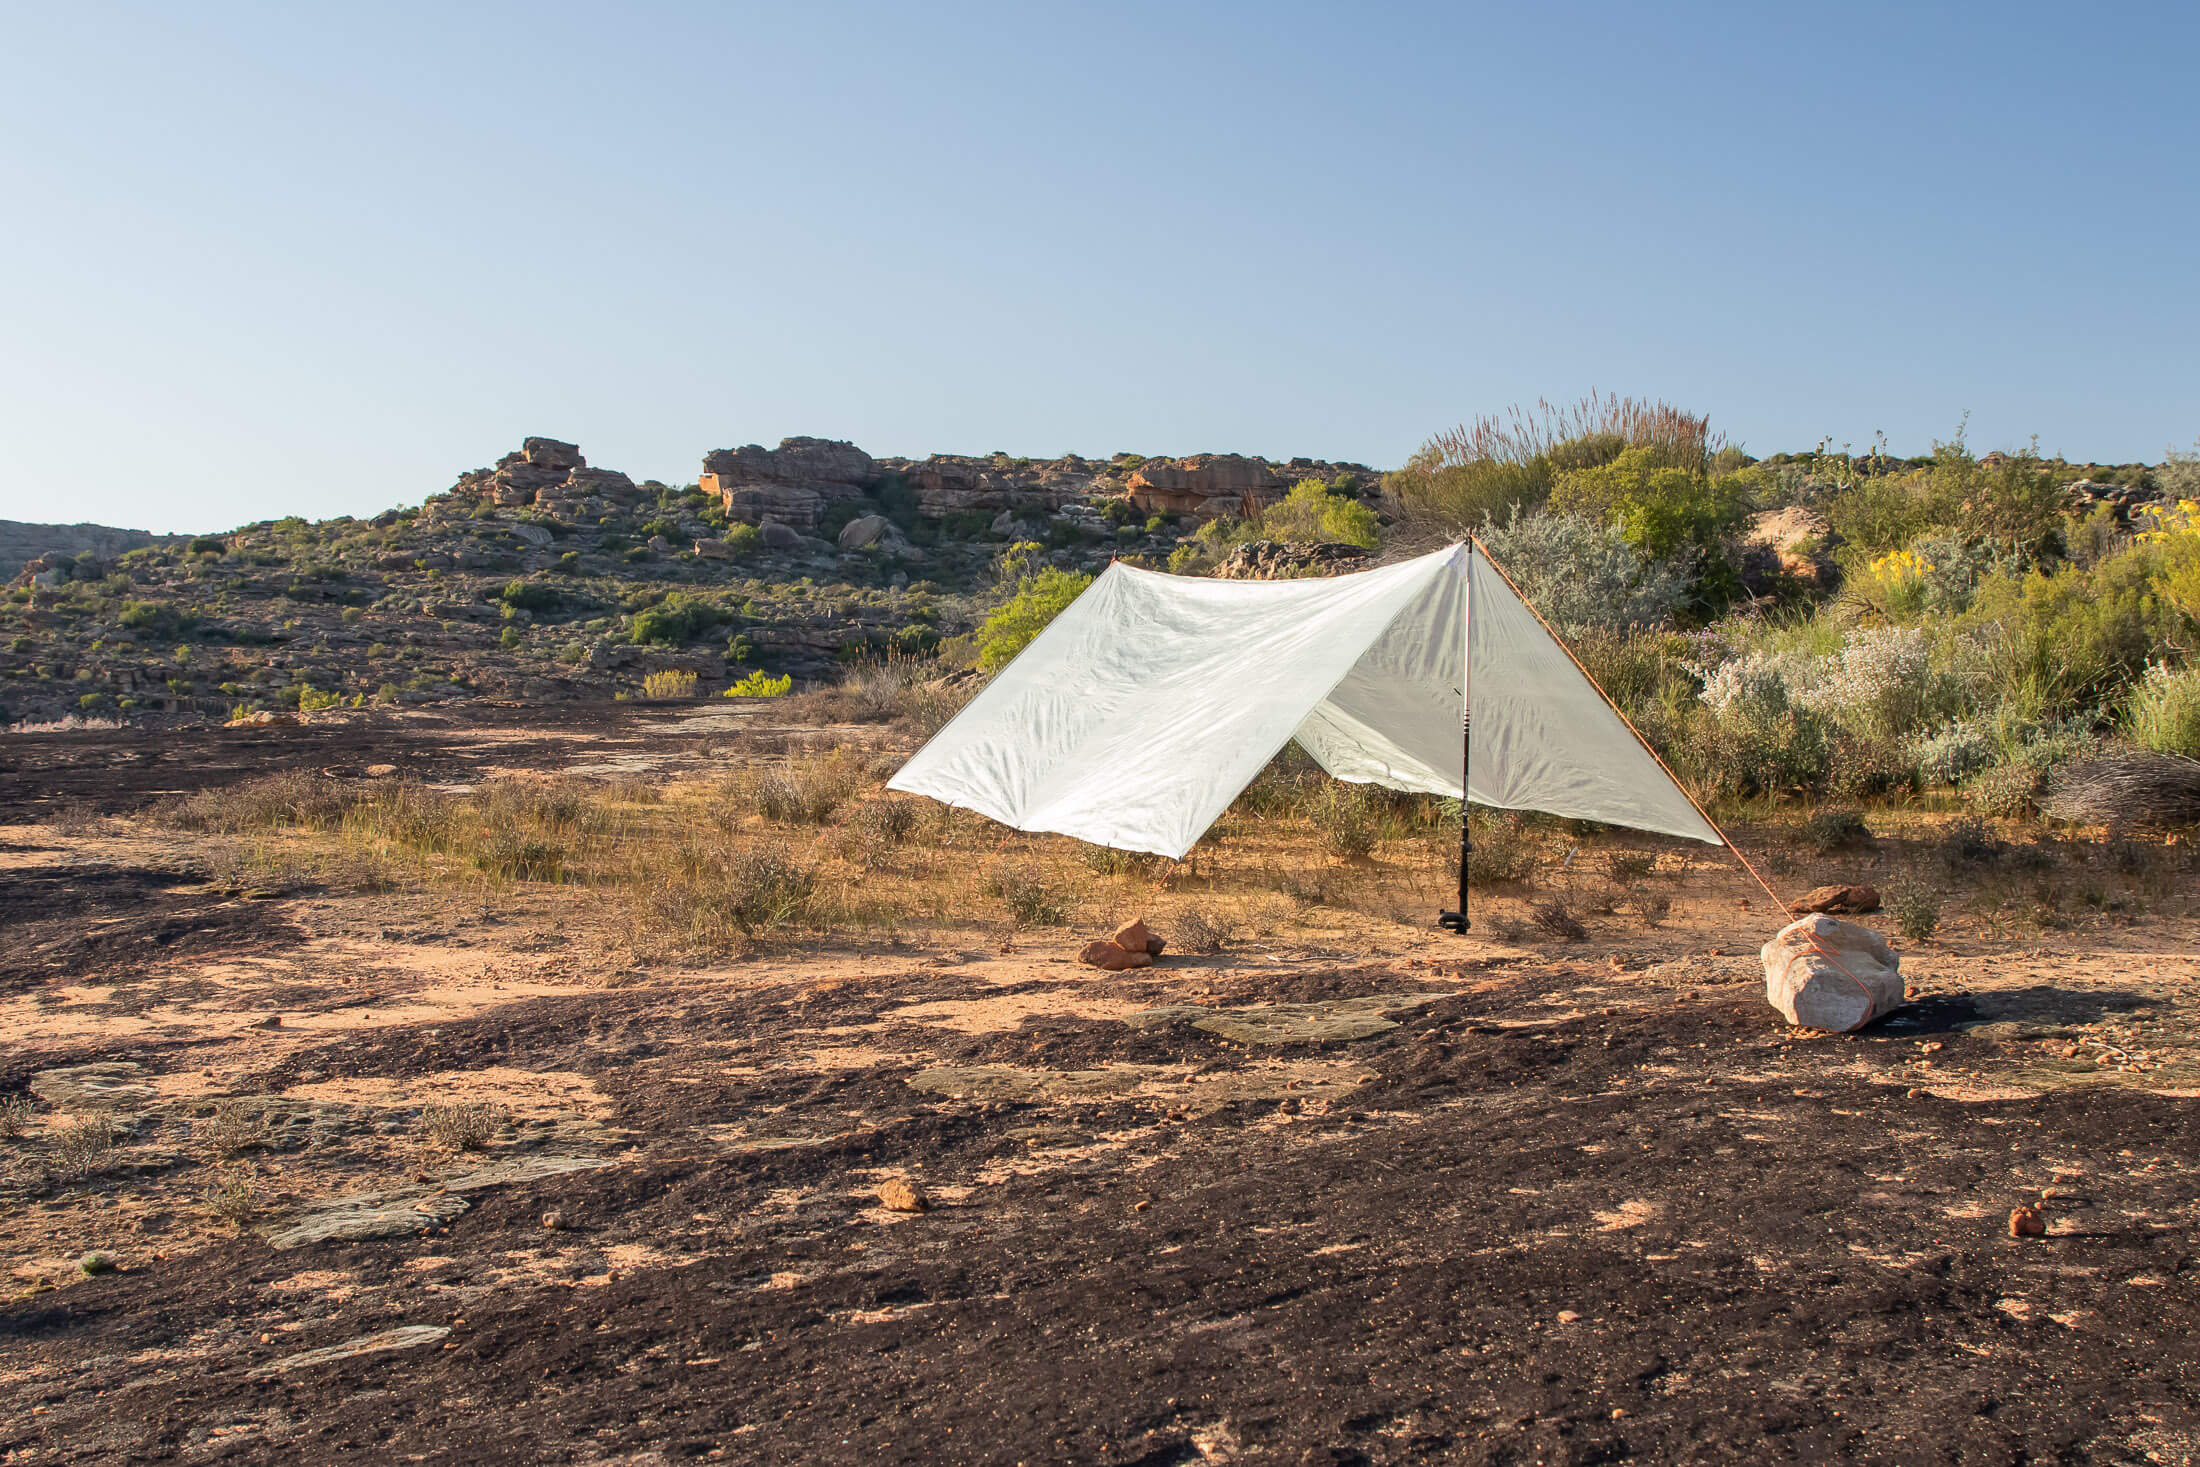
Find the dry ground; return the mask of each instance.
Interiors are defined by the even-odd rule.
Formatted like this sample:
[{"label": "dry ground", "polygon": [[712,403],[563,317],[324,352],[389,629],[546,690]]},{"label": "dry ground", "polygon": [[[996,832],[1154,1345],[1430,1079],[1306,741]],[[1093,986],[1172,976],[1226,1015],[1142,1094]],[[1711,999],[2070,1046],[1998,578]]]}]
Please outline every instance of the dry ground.
[{"label": "dry ground", "polygon": [[[0,742],[0,1092],[17,1100],[0,1165],[0,1462],[907,1462],[2192,1462],[2200,1452],[2195,1097],[2200,1097],[2200,938],[2186,848],[2054,844],[2018,860],[1941,864],[1931,815],[1887,816],[1875,851],[1817,857],[1765,824],[1743,834],[1784,887],[1921,872],[1953,890],[1942,935],[1904,958],[1919,1000],[1891,1021],[1846,1039],[1786,1033],[1763,1002],[1755,951],[1777,920],[1756,888],[1709,853],[1556,833],[1538,885],[1479,900],[1508,930],[1554,894],[1587,918],[1587,941],[1458,939],[1422,925],[1444,893],[1424,842],[1391,842],[1360,863],[1242,819],[1187,872],[1094,874],[1066,846],[940,821],[939,842],[849,869],[832,830],[739,821],[729,837],[818,851],[840,926],[782,930],[715,958],[652,941],[647,895],[594,880],[514,881],[379,851],[362,879],[333,835],[207,836],[147,819],[147,800],[286,767],[349,780],[382,763],[448,785],[521,770],[643,775],[675,794],[622,807],[614,845],[703,809],[716,771],[870,733],[769,729],[767,711],[485,710],[290,729],[26,736]],[[1165,935],[1197,914],[1227,931],[1225,950],[1112,977],[1067,961],[1081,936],[1143,909]],[[1018,927],[983,872],[1011,858],[1056,884],[1073,925]],[[1599,877],[1615,849],[1659,856],[1636,884],[1672,899],[1656,926]],[[932,1210],[889,1212],[876,1193],[892,1177],[918,1183]],[[2043,1209],[2045,1237],[2008,1236],[2018,1203]]]}]

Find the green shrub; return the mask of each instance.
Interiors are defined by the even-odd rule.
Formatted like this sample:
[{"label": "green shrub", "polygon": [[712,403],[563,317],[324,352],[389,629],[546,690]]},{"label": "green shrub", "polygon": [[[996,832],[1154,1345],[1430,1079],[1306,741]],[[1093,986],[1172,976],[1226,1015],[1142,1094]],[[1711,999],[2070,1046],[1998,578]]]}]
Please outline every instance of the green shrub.
[{"label": "green shrub", "polygon": [[196,537],[189,542],[188,552],[195,555],[220,555],[226,552],[227,546],[225,541],[218,537]]},{"label": "green shrub", "polygon": [[1868,847],[1873,838],[1860,811],[1848,808],[1827,808],[1813,811],[1805,821],[1805,837],[1818,854]]},{"label": "green shrub", "polygon": [[1339,859],[1362,859],[1372,854],[1383,835],[1385,823],[1380,803],[1361,786],[1333,782],[1308,813],[1324,850]]},{"label": "green shrub", "polygon": [[[1541,851],[1524,817],[1517,813],[1476,811],[1470,824],[1469,885],[1478,887],[1531,881],[1542,860]],[[1443,823],[1429,839],[1440,847],[1448,846],[1450,874],[1456,879],[1457,847],[1454,816]],[[1447,800],[1444,805],[1449,810],[1455,803]]]},{"label": "green shrub", "polygon": [[1334,493],[1325,481],[1307,478],[1293,487],[1282,502],[1261,510],[1255,520],[1258,533],[1263,538],[1350,544],[1371,549],[1379,543],[1380,523],[1374,511],[1350,496]]},{"label": "green shrub", "polygon": [[2200,758],[2200,664],[2175,669],[2164,663],[2150,663],[2143,677],[2133,684],[2126,699],[2123,715],[2124,728],[2134,742],[2155,752]]},{"label": "green shrub", "polygon": [[981,669],[992,673],[1007,665],[1092,583],[1091,575],[1049,567],[1020,579],[1015,595],[988,615],[977,633],[978,662]]},{"label": "green shrub", "polygon": [[1902,879],[1890,884],[1885,901],[1885,908],[1902,936],[1913,942],[1927,941],[1938,928],[1941,910],[1941,896],[1937,890],[1910,879]]},{"label": "green shrub", "polygon": [[498,598],[505,607],[539,614],[557,611],[565,602],[560,590],[545,584],[516,580],[506,584]]},{"label": "green shrub", "polygon": [[1575,514],[1618,529],[1628,544],[1647,557],[1666,558],[1685,551],[1712,551],[1739,525],[1750,503],[1746,482],[1736,476],[1712,479],[1700,469],[1660,464],[1652,448],[1628,449],[1604,465],[1557,474],[1548,501],[1554,513]]},{"label": "green shrub", "polygon": [[1480,535],[1488,551],[1545,619],[1567,637],[1660,625],[1670,620],[1690,598],[1689,579],[1680,563],[1643,554],[1615,527],[1604,527],[1583,516],[1514,507],[1505,518],[1484,524]]},{"label": "green shrub", "polygon": [[635,613],[628,628],[629,641],[638,644],[651,643],[682,645],[712,630],[727,619],[727,613],[716,603],[676,590],[659,602]]},{"label": "green shrub", "polygon": [[117,620],[123,627],[144,632],[156,638],[172,638],[190,629],[197,619],[182,612],[172,605],[142,601],[131,601],[124,606]]},{"label": "green shrub", "polygon": [[1994,765],[1972,776],[1963,786],[1964,799],[1983,816],[2015,819],[2030,813],[2044,784],[2043,772],[2019,762]]}]

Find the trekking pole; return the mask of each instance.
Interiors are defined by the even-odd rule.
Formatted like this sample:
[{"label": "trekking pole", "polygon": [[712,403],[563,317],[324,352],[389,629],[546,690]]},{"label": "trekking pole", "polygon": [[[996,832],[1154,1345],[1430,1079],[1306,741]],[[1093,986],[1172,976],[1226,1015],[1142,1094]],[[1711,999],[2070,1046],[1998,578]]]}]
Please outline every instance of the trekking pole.
[{"label": "trekking pole", "polygon": [[[1472,848],[1469,821],[1469,778],[1471,767],[1471,667],[1468,667],[1467,688],[1462,690],[1462,746],[1461,813],[1457,909],[1440,912],[1438,926],[1463,936],[1471,926],[1468,911],[1469,874]],[[1466,553],[1471,564],[1473,543],[1470,539]],[[1473,614],[1470,601],[1468,615]]]},{"label": "trekking pole", "polygon": [[1467,773],[1471,765],[1471,716],[1463,716],[1463,745],[1461,819],[1459,854],[1459,872],[1456,910],[1446,910],[1439,915],[1439,926],[1462,935],[1471,927],[1468,912],[1469,875],[1472,845],[1468,814]]}]

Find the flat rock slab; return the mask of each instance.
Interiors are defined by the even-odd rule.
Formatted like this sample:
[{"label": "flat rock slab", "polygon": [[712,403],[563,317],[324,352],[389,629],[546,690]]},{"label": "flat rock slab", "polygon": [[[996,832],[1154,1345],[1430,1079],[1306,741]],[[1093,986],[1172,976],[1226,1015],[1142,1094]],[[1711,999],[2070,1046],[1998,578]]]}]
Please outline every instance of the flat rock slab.
[{"label": "flat rock slab", "polygon": [[327,1241],[359,1241],[402,1236],[448,1223],[472,1206],[461,1193],[610,1165],[603,1158],[564,1156],[525,1156],[502,1159],[441,1181],[436,1189],[410,1188],[342,1197],[309,1213],[267,1236],[271,1248],[286,1249]]},{"label": "flat rock slab", "polygon": [[155,1092],[141,1064],[117,1061],[58,1068],[35,1073],[28,1082],[29,1090],[55,1109],[71,1112],[93,1109],[131,1111],[151,1100]]},{"label": "flat rock slab", "polygon": [[1025,1100],[1071,1096],[1103,1096],[1129,1094],[1150,1080],[1167,1073],[1158,1067],[1125,1065],[1101,1069],[1066,1071],[998,1065],[936,1067],[918,1073],[906,1082],[913,1088],[928,1093],[986,1099]]},{"label": "flat rock slab", "polygon": [[1127,1022],[1141,1029],[1188,1021],[1195,1028],[1247,1045],[1336,1042],[1363,1039],[1400,1027],[1388,1014],[1410,1010],[1453,995],[1447,992],[1366,995],[1354,998],[1291,1004],[1267,1004],[1220,1010],[1181,1005],[1148,1010],[1129,1016]]},{"label": "flat rock slab", "polygon": [[361,1241],[405,1235],[444,1224],[468,1210],[471,1205],[462,1195],[444,1194],[368,1194],[342,1199],[307,1215],[267,1237],[271,1248],[288,1249],[328,1241]]},{"label": "flat rock slab", "polygon": [[525,1155],[500,1159],[464,1173],[442,1179],[436,1184],[446,1190],[463,1192],[605,1167],[614,1163],[602,1157],[563,1155]]},{"label": "flat rock slab", "polygon": [[412,1348],[442,1340],[451,1331],[447,1326],[415,1325],[395,1328],[356,1338],[339,1344],[306,1351],[259,1366],[248,1373],[249,1378],[264,1379],[292,1370],[373,1354]]}]

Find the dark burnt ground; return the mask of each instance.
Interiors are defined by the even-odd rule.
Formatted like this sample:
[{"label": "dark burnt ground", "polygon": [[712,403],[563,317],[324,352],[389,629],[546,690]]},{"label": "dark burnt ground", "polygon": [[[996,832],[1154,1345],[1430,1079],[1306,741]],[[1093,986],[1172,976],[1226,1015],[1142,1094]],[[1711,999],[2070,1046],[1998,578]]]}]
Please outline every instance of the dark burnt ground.
[{"label": "dark burnt ground", "polygon": [[74,865],[7,872],[0,884],[0,995],[62,977],[81,982],[137,973],[146,963],[182,957],[205,958],[231,950],[265,952],[288,945],[297,935],[291,923],[268,905],[210,891],[198,874],[126,867]]},{"label": "dark burnt ground", "polygon": [[[372,710],[322,716],[302,725],[131,724],[121,728],[9,735],[0,739],[0,824],[48,819],[57,809],[72,807],[91,814],[130,814],[162,799],[282,772],[308,770],[355,778],[371,765],[394,764],[401,774],[433,782],[477,779],[482,763],[553,769],[597,741],[633,738],[641,726],[666,717],[666,710],[621,703],[540,705],[469,703],[459,716]],[[704,736],[662,732],[652,726],[651,743],[680,745]],[[482,734],[504,736],[483,743]]]},{"label": "dark burnt ground", "polygon": [[[387,1073],[496,1064],[585,1069],[638,1142],[605,1169],[490,1189],[440,1234],[275,1252],[253,1239],[80,1284],[0,1311],[0,1359],[34,1367],[0,1395],[0,1459],[24,1462],[629,1461],[916,1462],[2120,1462],[2189,1460],[2200,1422],[2191,1104],[2110,1085],[1964,1104],[1908,1088],[1920,1031],[1798,1043],[1774,1032],[1753,992],[1644,995],[1570,1017],[1562,1000],[1582,978],[1554,966],[1438,1002],[1371,1040],[1247,1051],[1197,1030],[1054,1017],[1005,1034],[941,1036],[911,1060],[820,1071],[760,1062],[877,1018],[864,1042],[899,1047],[883,1006],[971,990],[942,972],[729,1001],[690,986],[518,1004],[477,1020],[306,1051],[315,1072]],[[1092,1070],[1109,1063],[1173,1067],[1194,1090],[1277,1058],[1339,1066],[1358,1087],[1326,1107],[1279,1096],[1205,1105],[1126,1094],[1025,1103],[919,1092],[906,1081],[930,1062]],[[1447,986],[1422,974],[1268,977],[1241,972],[1227,1002]],[[401,1325],[450,1326],[443,1340],[255,1377],[255,1367]],[[908,1174],[946,1200],[925,1216],[887,1215],[869,1197],[884,1174]],[[2008,1237],[2008,1210],[2051,1189],[2048,1238]],[[1932,1053],[1941,1067],[1988,1065],[1992,1043],[1950,1031]],[[276,1286],[306,1269],[348,1281],[342,1290]],[[727,1145],[725,1127],[778,1137],[773,1149]]]}]

